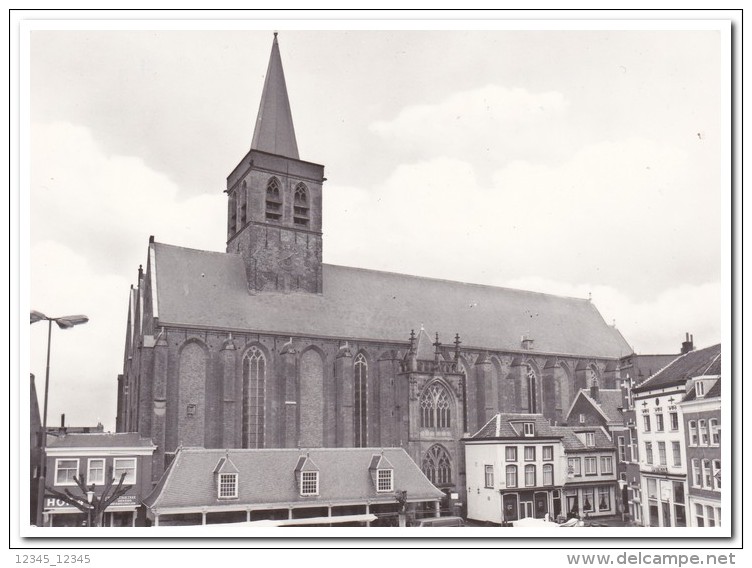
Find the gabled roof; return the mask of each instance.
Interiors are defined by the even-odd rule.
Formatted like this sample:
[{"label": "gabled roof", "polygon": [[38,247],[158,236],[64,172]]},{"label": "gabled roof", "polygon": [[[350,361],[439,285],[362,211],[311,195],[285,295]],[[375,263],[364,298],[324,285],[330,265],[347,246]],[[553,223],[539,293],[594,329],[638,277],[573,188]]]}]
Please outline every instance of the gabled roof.
[{"label": "gabled roof", "polygon": [[581,389],[578,393],[573,402],[566,417],[566,421],[570,423],[570,416],[578,400],[582,399],[586,401],[609,423],[616,423],[623,424],[623,419],[620,409],[622,408],[622,391],[619,389],[599,389],[597,401],[591,397],[589,389]]},{"label": "gabled roof", "polygon": [[[560,435],[556,433],[547,420],[542,414],[500,413],[493,417],[477,432],[464,440],[497,439],[520,439],[533,440],[536,438],[542,438],[559,437]],[[521,425],[526,422],[533,422],[535,425],[535,436],[524,436],[521,430]]]},{"label": "gabled roof", "polygon": [[49,437],[47,445],[51,448],[97,448],[108,447],[131,448],[144,448],[155,447],[151,439],[141,437],[139,433],[133,432],[129,433],[91,433],[69,434],[57,437]]},{"label": "gabled roof", "polygon": [[664,387],[684,385],[688,379],[705,375],[721,375],[721,343],[706,348],[689,352],[678,357],[662,369],[634,388],[633,392],[638,393]]},{"label": "gabled roof", "polygon": [[287,335],[401,342],[407,343],[410,330],[419,322],[442,338],[452,338],[459,332],[464,346],[497,350],[520,350],[520,335],[527,332],[535,337],[535,350],[526,353],[542,352],[593,357],[617,358],[632,351],[617,330],[607,325],[591,301],[512,289],[471,284],[323,264],[323,294],[266,292],[249,294],[245,267],[240,255],[196,250],[154,242],[151,280],[157,296],[159,323],[233,330],[249,330]]},{"label": "gabled roof", "polygon": [[[238,469],[238,498],[231,501],[230,505],[283,506],[299,503],[336,503],[394,502],[394,493],[377,493],[369,468],[374,454],[382,453],[394,467],[394,488],[407,491],[409,501],[438,500],[444,495],[432,484],[402,448],[324,448],[304,450],[294,449],[266,449],[262,450],[181,448],[152,493],[143,501],[149,508],[158,510],[227,505],[228,500],[218,500],[213,471],[218,460],[227,454]],[[315,463],[319,476],[319,495],[301,497],[295,470],[302,458]]]},{"label": "gabled roof", "polygon": [[275,33],[268,67],[263,88],[262,95],[251,145],[251,149],[258,150],[295,159],[299,159],[298,151],[287,90],[276,33]]},{"label": "gabled roof", "polygon": [[[575,451],[614,450],[613,443],[600,427],[553,426],[552,428],[556,434],[562,437],[562,442],[565,450],[570,452]],[[592,432],[595,434],[594,438],[595,446],[587,446],[580,438],[577,434],[584,432]]]}]

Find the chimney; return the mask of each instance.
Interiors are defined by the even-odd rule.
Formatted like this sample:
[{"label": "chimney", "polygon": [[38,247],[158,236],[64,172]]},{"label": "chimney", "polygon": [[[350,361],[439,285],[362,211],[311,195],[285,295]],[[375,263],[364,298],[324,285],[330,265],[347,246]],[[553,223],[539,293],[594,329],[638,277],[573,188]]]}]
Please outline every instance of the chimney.
[{"label": "chimney", "polygon": [[681,349],[681,356],[694,350],[693,340],[693,336],[686,332],[685,340],[682,344]]},{"label": "chimney", "polygon": [[598,402],[599,387],[598,386],[597,382],[594,381],[591,385],[590,390],[590,397],[597,402]]},{"label": "chimney", "polygon": [[530,350],[534,347],[533,346],[534,339],[530,337],[530,336],[526,334],[521,337],[521,348],[524,350]]}]

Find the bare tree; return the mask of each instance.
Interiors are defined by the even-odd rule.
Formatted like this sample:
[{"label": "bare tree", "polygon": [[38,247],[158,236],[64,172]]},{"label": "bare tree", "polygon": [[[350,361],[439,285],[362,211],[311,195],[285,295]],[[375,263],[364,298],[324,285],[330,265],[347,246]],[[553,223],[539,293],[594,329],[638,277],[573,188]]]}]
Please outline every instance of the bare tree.
[{"label": "bare tree", "polygon": [[[89,516],[91,526],[102,526],[103,516],[110,504],[129,490],[130,486],[122,487],[127,472],[123,472],[117,485],[113,490],[114,479],[112,465],[107,470],[106,480],[101,495],[97,495],[95,483],[87,487],[85,473],[81,477],[75,476],[73,478],[81,492],[81,496],[75,495],[68,488],[62,492],[50,486],[46,486],[46,492],[67,503],[77,508]],[[87,494],[91,492],[93,496],[90,503]]]}]

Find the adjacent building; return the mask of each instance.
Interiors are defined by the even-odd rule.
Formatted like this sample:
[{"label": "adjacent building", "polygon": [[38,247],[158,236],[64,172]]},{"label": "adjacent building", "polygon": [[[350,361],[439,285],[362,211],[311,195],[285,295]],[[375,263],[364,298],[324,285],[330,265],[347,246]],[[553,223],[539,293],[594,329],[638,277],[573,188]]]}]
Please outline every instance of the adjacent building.
[{"label": "adjacent building", "polygon": [[439,515],[439,506],[444,494],[431,483],[402,448],[272,449],[230,449],[180,448],[154,491],[144,500],[149,520],[155,526],[200,525],[243,523],[264,524],[274,520],[289,524],[350,526],[357,525],[397,526],[402,502],[410,519]]},{"label": "adjacent building", "polygon": [[[143,525],[145,521],[142,500],[152,491],[152,461],[155,447],[150,440],[142,438],[138,433],[90,433],[86,434],[69,434],[48,438],[46,451],[47,467],[47,485],[61,492],[69,489],[74,495],[83,496],[73,477],[85,478],[87,487],[93,484],[95,493],[100,497],[108,474],[118,481],[125,474],[123,485],[130,489],[109,506],[104,515],[103,526],[124,527]],[[43,507],[44,526],[83,526],[87,517],[77,508],[51,494],[46,494]]]},{"label": "adjacent building", "polygon": [[633,389],[638,442],[640,450],[641,506],[642,525],[646,526],[677,527],[688,526],[688,511],[687,480],[688,462],[685,425],[680,404],[685,397],[689,379],[696,379],[702,384],[720,377],[721,363],[721,344],[685,353]]},{"label": "adjacent building", "polygon": [[686,394],[680,405],[684,424],[688,474],[689,526],[721,526],[721,384],[719,359],[717,368],[713,366],[708,373],[688,380]]},{"label": "adjacent building", "polygon": [[560,434],[567,466],[562,502],[562,516],[584,518],[614,516],[619,510],[619,487],[617,483],[616,452],[612,440],[603,426],[582,425],[571,427],[553,427],[554,432]]},{"label": "adjacent building", "polygon": [[562,437],[566,434],[551,426],[542,414],[497,414],[477,432],[464,440],[467,477],[467,518],[477,521],[504,524],[524,518],[556,518],[564,511],[562,500],[562,488],[566,480],[566,464]]}]

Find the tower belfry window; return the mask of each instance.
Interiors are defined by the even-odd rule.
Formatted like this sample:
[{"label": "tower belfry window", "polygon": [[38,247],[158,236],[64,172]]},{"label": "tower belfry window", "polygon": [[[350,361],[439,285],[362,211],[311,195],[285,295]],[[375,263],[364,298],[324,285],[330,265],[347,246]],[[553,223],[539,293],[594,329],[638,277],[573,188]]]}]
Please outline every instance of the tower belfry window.
[{"label": "tower belfry window", "polygon": [[241,187],[240,196],[240,227],[244,226],[247,220],[247,184],[244,180]]},{"label": "tower belfry window", "polygon": [[266,192],[266,220],[279,221],[282,216],[282,200],[280,190],[280,182],[276,177],[272,177],[268,182]]},{"label": "tower belfry window", "polygon": [[309,222],[309,209],[308,192],[306,186],[301,182],[296,185],[294,197],[294,213],[293,220],[295,225],[308,226]]}]

